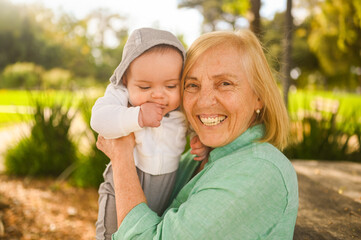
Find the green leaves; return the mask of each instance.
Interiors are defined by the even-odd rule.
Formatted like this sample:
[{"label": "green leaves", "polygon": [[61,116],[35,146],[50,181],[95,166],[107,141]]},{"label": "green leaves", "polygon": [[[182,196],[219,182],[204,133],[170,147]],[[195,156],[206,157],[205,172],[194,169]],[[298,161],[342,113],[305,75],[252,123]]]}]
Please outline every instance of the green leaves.
[{"label": "green leaves", "polygon": [[8,150],[5,156],[5,165],[6,171],[10,174],[25,176],[59,176],[63,171],[77,160],[77,147],[70,138],[69,133],[69,129],[75,114],[70,112],[64,101],[48,105],[38,99],[35,102],[35,107],[33,115],[33,124],[31,130],[30,136],[23,138],[15,147]]},{"label": "green leaves", "polygon": [[354,0],[327,0],[320,4],[321,11],[315,15],[312,21],[312,29],[308,42],[312,50],[317,56],[323,69],[328,75],[333,76],[342,74],[346,75],[350,75],[350,66],[361,66],[361,59],[359,50],[361,49],[361,10],[360,1]]}]

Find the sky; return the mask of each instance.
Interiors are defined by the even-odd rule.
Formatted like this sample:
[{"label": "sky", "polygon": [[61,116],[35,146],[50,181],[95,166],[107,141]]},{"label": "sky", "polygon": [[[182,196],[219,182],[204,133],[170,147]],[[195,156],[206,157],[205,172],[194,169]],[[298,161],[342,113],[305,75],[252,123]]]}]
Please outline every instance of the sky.
[{"label": "sky", "polygon": [[[79,19],[84,18],[90,11],[100,8],[107,8],[113,13],[118,13],[119,15],[127,17],[126,25],[130,31],[142,27],[156,27],[161,29],[170,31],[177,35],[183,34],[185,42],[189,45],[200,35],[200,28],[202,21],[202,17],[198,11],[194,9],[177,9],[177,0],[103,0],[99,1],[83,0],[10,0],[14,3],[40,3],[46,7],[53,9],[56,13],[59,9],[72,14]],[[285,11],[286,6],[286,0],[281,1],[269,0],[262,0],[261,17],[272,18],[275,12]]]}]

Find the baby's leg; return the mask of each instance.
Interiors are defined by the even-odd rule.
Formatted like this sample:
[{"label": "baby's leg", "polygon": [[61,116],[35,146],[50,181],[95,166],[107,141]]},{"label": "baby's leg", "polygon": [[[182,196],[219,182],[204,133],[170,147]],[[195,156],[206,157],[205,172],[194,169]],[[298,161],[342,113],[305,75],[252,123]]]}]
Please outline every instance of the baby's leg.
[{"label": "baby's leg", "polygon": [[144,193],[146,197],[149,208],[156,212],[160,217],[168,206],[168,201],[173,189],[176,177],[176,170],[175,172],[159,175],[153,175],[146,173],[141,170],[137,168],[137,171]]},{"label": "baby's leg", "polygon": [[105,170],[103,174],[104,178],[104,182],[100,185],[99,189],[99,193],[98,208],[99,206],[98,215],[98,219],[96,223],[96,240],[110,240],[112,235],[117,229],[117,221],[116,210],[115,197],[113,177],[112,167],[110,163]]}]

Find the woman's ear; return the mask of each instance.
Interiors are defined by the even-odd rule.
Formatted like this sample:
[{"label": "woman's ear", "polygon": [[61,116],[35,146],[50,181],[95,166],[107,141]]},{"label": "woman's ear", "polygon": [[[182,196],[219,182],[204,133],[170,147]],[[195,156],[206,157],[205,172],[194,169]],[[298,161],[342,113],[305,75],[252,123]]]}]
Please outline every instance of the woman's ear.
[{"label": "woman's ear", "polygon": [[263,108],[263,104],[262,100],[258,97],[257,99],[255,111],[258,109],[262,109]]}]

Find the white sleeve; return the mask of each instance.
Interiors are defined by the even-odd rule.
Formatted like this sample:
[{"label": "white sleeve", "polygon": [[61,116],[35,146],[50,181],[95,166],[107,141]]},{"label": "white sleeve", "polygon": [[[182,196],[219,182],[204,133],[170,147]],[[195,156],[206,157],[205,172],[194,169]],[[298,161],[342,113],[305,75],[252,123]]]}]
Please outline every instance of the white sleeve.
[{"label": "white sleeve", "polygon": [[117,138],[128,135],[132,132],[139,130],[141,128],[138,123],[138,118],[140,107],[128,107],[128,92],[125,87],[117,86],[112,85],[114,84],[109,84],[105,92],[104,96],[99,98],[95,103],[92,109],[92,113],[90,122],[91,128],[99,134],[106,138]]}]

